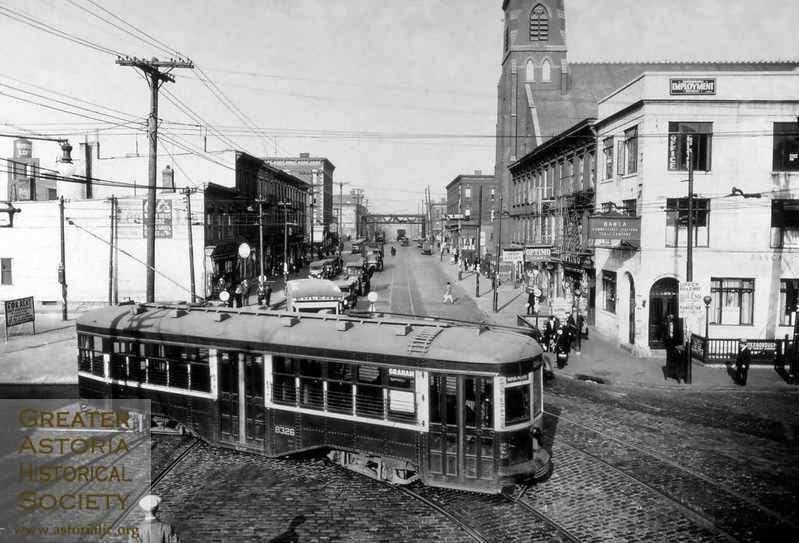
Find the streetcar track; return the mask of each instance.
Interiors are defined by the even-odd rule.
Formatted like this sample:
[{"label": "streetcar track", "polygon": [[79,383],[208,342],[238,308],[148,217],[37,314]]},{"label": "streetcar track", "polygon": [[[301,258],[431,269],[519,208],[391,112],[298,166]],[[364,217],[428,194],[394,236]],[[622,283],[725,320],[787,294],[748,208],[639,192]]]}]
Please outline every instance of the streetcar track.
[{"label": "streetcar track", "polygon": [[632,482],[643,486],[669,502],[687,517],[701,526],[705,528],[716,532],[721,535],[730,542],[739,542],[737,538],[718,525],[715,520],[708,516],[704,513],[690,506],[686,505],[671,495],[663,491],[658,489],[649,483],[617,467],[596,455],[585,450],[569,442],[565,439],[561,437],[559,443],[606,466],[611,470]]},{"label": "streetcar track", "polygon": [[176,466],[202,443],[202,440],[194,436],[191,442],[161,470],[156,477],[152,479],[149,486],[143,490],[133,499],[131,503],[117,518],[110,526],[109,532],[116,530],[124,520],[135,508],[143,497],[151,492]]},{"label": "streetcar track", "polygon": [[[710,485],[726,494],[739,500],[749,506],[758,509],[768,516],[798,531],[799,527],[795,522],[769,507],[762,504],[755,499],[739,492],[708,477],[644,447],[631,445],[618,438],[604,434],[598,430],[548,411],[544,409],[544,414],[576,427],[584,429],[615,442],[642,455],[647,455],[677,470],[687,474],[706,484]],[[703,513],[683,504],[679,499],[656,488],[637,477],[628,473],[604,460],[596,455],[567,442],[564,438],[559,437],[559,441],[572,448],[591,457],[630,478],[650,488],[681,507],[690,510],[708,520],[714,528],[722,531],[710,517]]]},{"label": "streetcar track", "polygon": [[581,539],[576,535],[560,523],[522,499],[529,488],[529,485],[522,485],[521,489],[515,497],[505,495],[506,499],[517,505],[521,506],[538,518],[542,521],[550,525],[557,531],[565,536],[566,540],[576,543],[580,543]]},{"label": "streetcar track", "polygon": [[446,517],[453,522],[474,541],[485,543],[490,543],[491,540],[486,538],[477,530],[473,528],[468,524],[459,516],[440,505],[405,486],[394,485],[381,481],[385,484],[423,503]]}]

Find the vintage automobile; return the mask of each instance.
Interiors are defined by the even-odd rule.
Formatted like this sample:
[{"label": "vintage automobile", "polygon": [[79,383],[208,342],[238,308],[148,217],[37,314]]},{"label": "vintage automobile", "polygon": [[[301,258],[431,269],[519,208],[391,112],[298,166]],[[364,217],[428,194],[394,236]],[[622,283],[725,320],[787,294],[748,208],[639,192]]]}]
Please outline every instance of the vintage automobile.
[{"label": "vintage automobile", "polygon": [[365,257],[367,269],[372,271],[376,270],[381,272],[383,268],[383,256],[381,251],[373,248],[367,248],[365,253]]},{"label": "vintage automobile", "polygon": [[406,237],[404,237],[399,240],[401,246],[405,247],[409,246],[409,239]]},{"label": "vintage automobile", "polygon": [[355,309],[358,301],[359,283],[358,277],[353,275],[349,275],[341,274],[333,282],[341,291],[341,302],[342,310],[351,310]]},{"label": "vintage automobile", "polygon": [[432,253],[432,245],[429,241],[425,241],[422,243],[421,254],[426,255],[431,255]]},{"label": "vintage automobile", "polygon": [[357,284],[358,294],[361,296],[368,294],[369,280],[369,276],[365,264],[365,259],[360,256],[353,256],[345,260],[343,273],[348,276],[357,278]]},{"label": "vintage automobile", "polygon": [[337,275],[340,270],[340,266],[337,258],[327,258],[311,262],[309,266],[309,278],[320,279],[329,279]]}]

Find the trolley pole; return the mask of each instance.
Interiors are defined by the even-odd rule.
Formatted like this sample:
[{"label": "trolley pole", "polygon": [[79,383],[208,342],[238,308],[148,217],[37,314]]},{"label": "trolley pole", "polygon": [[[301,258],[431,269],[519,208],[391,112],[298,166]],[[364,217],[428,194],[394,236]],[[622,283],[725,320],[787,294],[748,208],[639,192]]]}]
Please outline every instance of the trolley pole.
[{"label": "trolley pole", "polygon": [[138,68],[144,73],[150,87],[150,114],[148,120],[148,133],[149,145],[147,215],[146,225],[147,245],[146,301],[150,303],[154,302],[155,292],[155,229],[157,170],[157,145],[158,103],[159,89],[162,83],[167,81],[174,82],[174,77],[167,72],[162,72],[159,68],[166,68],[170,71],[175,68],[185,68],[194,69],[192,61],[160,61],[156,58],[149,60],[125,57],[116,59],[116,64],[123,66],[130,66]]},{"label": "trolley pole", "polygon": [[62,312],[62,320],[66,321],[68,319],[67,308],[67,288],[65,268],[65,228],[64,205],[64,199],[62,195],[59,200],[60,230],[60,264],[58,270],[58,280],[62,287],[62,297],[63,301]]},{"label": "trolley pole", "polygon": [[186,196],[187,212],[187,231],[188,241],[189,259],[190,295],[190,303],[196,303],[196,296],[195,277],[193,243],[192,221],[191,202],[191,194],[195,192],[196,189],[186,187],[183,192]]}]

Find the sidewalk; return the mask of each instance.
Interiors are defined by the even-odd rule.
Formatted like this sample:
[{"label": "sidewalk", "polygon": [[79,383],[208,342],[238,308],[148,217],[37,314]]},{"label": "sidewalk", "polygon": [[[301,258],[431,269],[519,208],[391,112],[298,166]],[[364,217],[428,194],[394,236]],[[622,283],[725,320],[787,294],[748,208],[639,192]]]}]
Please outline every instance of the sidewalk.
[{"label": "sidewalk", "polygon": [[[799,387],[787,384],[772,366],[751,366],[746,387],[742,387],[735,384],[727,368],[707,367],[696,361],[692,362],[692,384],[687,384],[665,377],[666,357],[641,358],[633,357],[630,352],[618,346],[612,338],[604,337],[593,327],[589,327],[589,339],[583,339],[579,355],[573,350],[569,356],[568,364],[562,369],[556,369],[553,353],[544,353],[551,361],[556,374],[573,378],[612,384],[658,387],[689,390],[703,388],[754,391],[795,391]],[[490,278],[480,277],[480,296],[475,299],[475,273],[465,272],[458,282],[458,266],[445,261],[440,263],[441,268],[453,284],[456,298],[468,297],[474,299],[480,311],[484,313],[487,321],[506,326],[517,326],[517,315],[525,315],[527,294],[521,289],[508,285],[501,285],[498,290],[498,313],[493,313],[493,298]]]}]

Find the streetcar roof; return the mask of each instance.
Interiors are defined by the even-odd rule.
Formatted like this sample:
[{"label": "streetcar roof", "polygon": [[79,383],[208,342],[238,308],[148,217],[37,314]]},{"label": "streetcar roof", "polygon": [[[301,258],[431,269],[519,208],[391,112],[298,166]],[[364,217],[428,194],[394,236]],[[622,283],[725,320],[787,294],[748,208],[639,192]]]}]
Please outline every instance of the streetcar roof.
[{"label": "streetcar roof", "polygon": [[[539,360],[542,350],[536,341],[524,335],[507,330],[460,326],[430,321],[385,318],[363,319],[338,315],[314,315],[262,310],[258,308],[180,308],[176,306],[126,305],[108,307],[85,313],[77,319],[77,331],[140,339],[193,344],[250,351],[269,351],[300,356],[317,356],[407,366],[514,374],[531,370],[534,358]],[[523,363],[526,369],[522,370],[518,363]],[[220,313],[228,316],[219,319]]]}]

